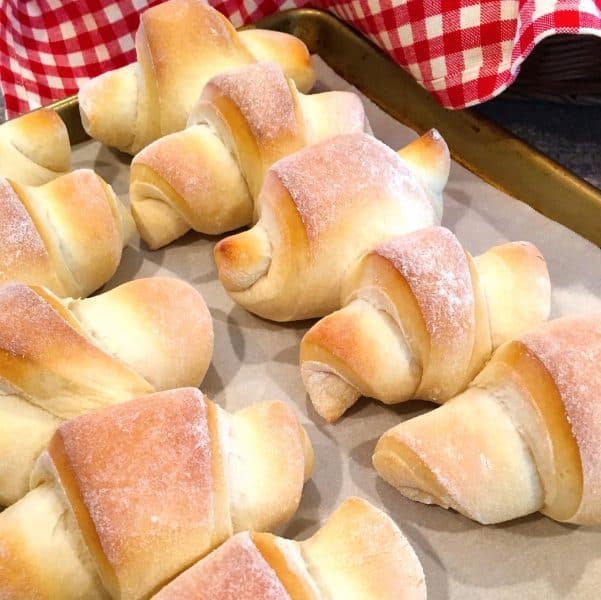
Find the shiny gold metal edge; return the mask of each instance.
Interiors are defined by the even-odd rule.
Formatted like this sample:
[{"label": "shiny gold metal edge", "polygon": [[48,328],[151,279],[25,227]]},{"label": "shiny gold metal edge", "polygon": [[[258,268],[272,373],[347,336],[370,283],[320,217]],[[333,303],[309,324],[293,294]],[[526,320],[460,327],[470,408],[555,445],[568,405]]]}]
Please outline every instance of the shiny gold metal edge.
[{"label": "shiny gold metal edge", "polygon": [[[315,9],[294,9],[274,14],[252,25],[290,33],[302,39],[311,52],[317,54],[340,75],[397,120],[421,134],[435,126],[445,138],[455,160],[492,185],[529,205],[537,211],[569,228],[601,247],[601,192],[591,185],[512,134],[471,110],[452,111],[442,107],[400,67],[367,39],[329,13]],[[50,105],[61,115],[68,127],[72,143],[78,143],[87,139],[79,118],[76,95]]]}]

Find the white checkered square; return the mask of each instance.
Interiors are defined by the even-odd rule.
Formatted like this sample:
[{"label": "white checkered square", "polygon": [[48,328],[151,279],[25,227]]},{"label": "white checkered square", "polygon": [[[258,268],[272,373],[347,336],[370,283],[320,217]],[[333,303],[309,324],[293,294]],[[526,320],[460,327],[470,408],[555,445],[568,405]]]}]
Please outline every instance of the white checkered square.
[{"label": "white checkered square", "polygon": [[410,72],[418,81],[422,81],[422,75],[419,63],[409,63],[407,67]]},{"label": "white checkered square", "polygon": [[69,21],[60,24],[60,29],[63,40],[67,40],[73,38],[76,34],[73,24]]},{"label": "white checkered square", "polygon": [[500,5],[500,20],[512,20],[516,18],[518,11],[518,3],[513,0],[501,0]]},{"label": "white checkered square", "polygon": [[436,57],[430,60],[430,65],[432,72],[433,78],[441,78],[446,76],[447,72],[446,61],[444,56],[439,56],[441,57]]},{"label": "white checkered square", "polygon": [[46,29],[38,28],[32,28],[32,34],[36,41],[43,43],[48,43],[49,41],[49,37],[48,32]]},{"label": "white checkered square", "polygon": [[431,80],[428,84],[429,88],[430,88],[436,91],[441,91],[446,89],[447,87],[447,83],[446,78],[442,77],[437,79]]},{"label": "white checkered square", "polygon": [[117,4],[111,4],[104,9],[104,12],[109,23],[114,23],[118,21],[124,17],[120,8]]},{"label": "white checkered square", "polygon": [[404,46],[409,46],[414,43],[413,30],[412,25],[401,25],[398,29],[398,34],[401,41]]},{"label": "white checkered square", "polygon": [[85,14],[82,20],[85,27],[86,31],[90,32],[96,29],[96,22],[92,14]]},{"label": "white checkered square", "polygon": [[72,67],[80,67],[84,65],[85,63],[83,55],[83,53],[79,51],[78,52],[74,52],[69,55],[69,62]]},{"label": "white checkered square", "polygon": [[48,76],[47,78],[47,82],[50,87],[57,88],[59,89],[62,88],[62,81],[59,77],[53,76]]},{"label": "white checkered square", "polygon": [[554,12],[556,2],[543,1],[534,2],[533,10],[530,14],[531,19],[533,21],[550,14]]},{"label": "white checkered square", "polygon": [[460,27],[463,29],[474,27],[480,24],[481,12],[479,3],[474,5],[461,7],[460,10]]},{"label": "white checkered square", "polygon": [[503,63],[509,63],[512,55],[514,45],[512,41],[502,41],[501,44],[501,51],[502,59]]},{"label": "white checkered square", "polygon": [[599,14],[600,10],[598,0],[579,0],[579,8],[582,12],[586,12],[592,14],[592,15]]},{"label": "white checkered square", "polygon": [[37,17],[41,16],[42,12],[41,13],[41,8],[38,3],[39,2],[30,2],[31,6],[29,7],[28,8],[28,13],[30,17]]},{"label": "white checkered square", "polygon": [[26,49],[20,44],[14,44],[13,46],[13,50],[16,55],[25,58],[29,55]]},{"label": "white checkered square", "polygon": [[43,52],[38,52],[39,60],[43,65],[53,65],[55,62],[54,56],[49,53]]},{"label": "white checkered square", "polygon": [[381,11],[381,2],[378,0],[367,0],[369,10],[371,14],[376,15],[380,13]]},{"label": "white checkered square", "polygon": [[443,31],[443,25],[442,14],[432,16],[425,18],[425,25],[427,34],[430,39],[434,38],[442,35]]},{"label": "white checkered square", "polygon": [[123,52],[127,52],[131,50],[135,47],[135,44],[133,36],[129,34],[119,37],[118,42],[120,47]]},{"label": "white checkered square", "polygon": [[96,47],[96,53],[98,60],[103,61],[108,60],[110,57],[107,47],[103,45]]},{"label": "white checkered square", "polygon": [[482,66],[483,56],[481,47],[466,49],[462,52],[465,65],[462,81],[465,83],[467,81],[471,81],[478,76],[478,69]]},{"label": "white checkered square", "polygon": [[20,65],[18,61],[11,56],[10,58],[9,56],[9,64],[11,69],[16,73],[20,71]]}]

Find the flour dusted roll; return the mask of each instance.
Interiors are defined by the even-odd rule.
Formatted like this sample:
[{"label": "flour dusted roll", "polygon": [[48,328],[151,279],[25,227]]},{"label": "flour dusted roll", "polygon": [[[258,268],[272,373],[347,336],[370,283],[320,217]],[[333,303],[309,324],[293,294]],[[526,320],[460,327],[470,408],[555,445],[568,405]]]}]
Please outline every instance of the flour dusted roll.
[{"label": "flour dusted roll", "polygon": [[142,237],[152,249],[162,247],[191,229],[208,234],[218,234],[250,224],[253,220],[254,200],[259,193],[268,168],[279,159],[303,147],[337,134],[359,132],[369,129],[362,104],[358,96],[348,92],[329,92],[307,96],[297,91],[294,82],[286,77],[279,66],[273,63],[256,63],[216,75],[206,85],[188,120],[188,128],[160,139],[143,149],[133,160],[130,178],[130,196],[133,214]]},{"label": "flour dusted roll", "polygon": [[308,540],[297,542],[277,537],[270,534],[247,532],[237,534],[212,553],[193,566],[160,591],[152,600],[334,600],[425,600],[426,588],[423,571],[418,559],[406,538],[391,519],[366,501],[358,498],[349,498],[341,504],[320,529]]},{"label": "flour dusted roll", "polygon": [[128,211],[105,181],[91,170],[81,169],[59,177],[41,186],[23,186],[12,180],[0,179],[0,256],[0,283],[17,279],[28,284],[45,286],[60,296],[87,296],[107,282],[115,272],[121,260],[122,250],[136,229]]},{"label": "flour dusted roll", "polygon": [[[266,318],[282,321],[322,316],[340,307],[340,290],[345,273],[358,257],[377,243],[390,237],[433,225],[437,220],[434,204],[439,200],[449,169],[449,157],[445,142],[436,132],[431,132],[413,143],[431,148],[420,156],[420,167],[414,171],[411,163],[371,136],[361,133],[337,136],[301,150],[275,163],[269,170],[257,202],[259,220],[250,230],[221,240],[215,247],[215,256],[220,280],[231,297],[244,308]],[[428,184],[424,175],[431,171]]]},{"label": "flour dusted roll", "polygon": [[548,322],[502,345],[467,390],[434,411],[404,422],[385,433],[377,444],[373,460],[380,475],[410,499],[452,508],[481,523],[498,523],[539,511],[556,520],[587,525],[601,525],[601,460],[598,450],[601,438],[601,313],[561,318]]},{"label": "flour dusted roll", "polygon": [[307,49],[301,41],[287,34],[252,30],[238,34],[226,18],[201,0],[170,0],[146,10],[141,16],[136,38],[137,62],[94,78],[82,86],[79,93],[79,101],[82,123],[89,134],[103,143],[133,154],[157,138],[184,128],[191,109],[207,81],[215,74],[259,60],[278,61],[282,56],[282,67],[295,79],[301,90],[306,91],[312,86],[315,78]]},{"label": "flour dusted roll", "polygon": [[65,124],[55,111],[50,109],[40,109],[8,121],[0,125],[0,176],[13,180],[23,185],[41,185],[68,172],[71,168],[71,152],[68,134]]},{"label": "flour dusted roll", "polygon": [[133,600],[145,598],[239,530],[270,530],[286,522],[297,509],[303,485],[312,471],[312,449],[307,436],[289,407],[280,402],[263,402],[230,414],[205,398],[198,389],[183,388],[140,398],[62,423],[32,475],[32,491],[16,504],[0,514],[0,555],[9,559],[0,561],[0,585],[3,596],[49,599],[114,598]]},{"label": "flour dusted roll", "polygon": [[482,368],[495,348],[509,339],[547,319],[550,311],[550,281],[544,258],[533,245],[525,242],[509,243],[494,247],[474,259],[462,247],[457,238],[447,229],[435,226],[385,241],[366,254],[349,270],[342,287],[341,301],[343,308],[325,317],[310,329],[301,342],[300,360],[304,385],[317,412],[328,421],[337,420],[361,395],[375,398],[387,404],[395,404],[414,398],[443,402],[463,390]]},{"label": "flour dusted roll", "polygon": [[149,278],[132,281],[91,299],[60,299],[46,289],[15,283],[0,287],[0,377],[3,383],[3,393],[0,397],[0,505],[11,504],[27,492],[29,474],[34,462],[63,420],[155,391],[186,385],[200,385],[212,357],[213,339],[212,319],[202,297],[192,286],[175,279]]}]

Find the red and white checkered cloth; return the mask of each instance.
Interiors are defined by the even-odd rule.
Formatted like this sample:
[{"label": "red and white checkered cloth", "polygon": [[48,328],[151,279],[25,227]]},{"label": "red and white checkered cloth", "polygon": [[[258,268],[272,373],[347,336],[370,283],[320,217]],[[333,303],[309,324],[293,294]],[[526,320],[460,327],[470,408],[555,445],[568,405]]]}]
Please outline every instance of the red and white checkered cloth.
[{"label": "red and white checkered cloth", "polygon": [[[520,65],[540,40],[556,33],[585,33],[601,35],[601,0],[240,0],[210,0],[211,4],[230,18],[236,26],[255,21],[278,10],[308,5],[329,10],[368,36],[409,72],[444,105],[451,108],[461,108],[488,100],[510,85],[517,75]],[[135,60],[134,34],[139,20],[139,12],[161,0],[0,0],[0,80],[4,94],[8,116],[13,116],[73,93],[85,79]]]}]

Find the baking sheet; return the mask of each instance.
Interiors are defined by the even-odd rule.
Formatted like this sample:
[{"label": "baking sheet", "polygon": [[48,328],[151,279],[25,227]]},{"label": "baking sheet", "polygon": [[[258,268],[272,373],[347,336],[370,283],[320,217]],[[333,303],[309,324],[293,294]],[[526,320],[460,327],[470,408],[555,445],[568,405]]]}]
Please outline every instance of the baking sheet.
[{"label": "baking sheet", "polygon": [[[136,241],[125,250],[122,264],[105,289],[135,278],[158,275],[180,277],[200,289],[214,318],[215,346],[213,362],[202,386],[203,392],[231,411],[251,403],[271,399],[282,399],[295,406],[314,444],[316,470],[305,488],[300,508],[294,519],[278,533],[300,539],[310,535],[346,496],[360,495],[388,512],[403,529],[423,563],[430,599],[601,599],[601,528],[583,528],[559,524],[537,514],[504,525],[483,527],[451,511],[408,501],[377,477],[371,465],[371,454],[380,435],[389,428],[434,406],[425,402],[411,402],[391,408],[363,399],[335,425],[328,425],[315,414],[303,389],[298,364],[298,343],[311,322],[283,325],[267,322],[244,311],[230,300],[217,280],[211,249],[217,238],[190,233],[166,248],[152,253]],[[601,251],[591,243],[485,183],[455,163],[446,190],[443,224],[452,229],[470,252],[476,255],[494,244],[523,239],[534,242],[547,258],[553,286],[552,316],[601,309]],[[92,167],[108,181],[122,198],[127,198],[128,178],[127,159],[93,141],[75,147],[74,167]],[[374,134],[397,150],[417,136],[363,97]],[[316,57],[315,64],[319,77],[316,90],[353,89]]]}]

